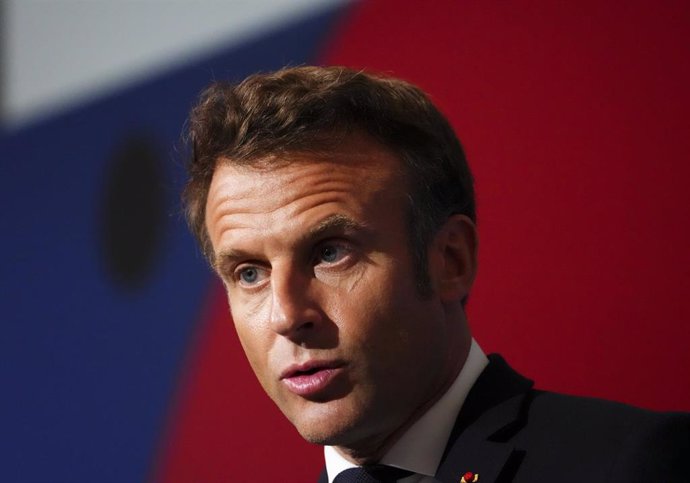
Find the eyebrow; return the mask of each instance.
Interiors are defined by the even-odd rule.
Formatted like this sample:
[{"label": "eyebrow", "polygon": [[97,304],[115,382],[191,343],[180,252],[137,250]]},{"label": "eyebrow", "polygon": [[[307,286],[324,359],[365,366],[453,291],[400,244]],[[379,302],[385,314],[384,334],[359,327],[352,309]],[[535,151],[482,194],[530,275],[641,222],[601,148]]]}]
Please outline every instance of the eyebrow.
[{"label": "eyebrow", "polygon": [[[333,214],[322,220],[308,230],[298,239],[298,244],[302,244],[311,240],[315,240],[333,233],[358,232],[368,232],[366,226],[356,221],[345,215],[339,214]],[[217,273],[222,274],[224,266],[235,260],[246,258],[253,258],[254,256],[249,252],[232,248],[229,248],[217,254],[213,261],[213,268]]]},{"label": "eyebrow", "polygon": [[366,231],[366,227],[362,224],[353,220],[347,216],[340,214],[335,214],[329,216],[322,220],[307,231],[300,241],[316,239],[333,232]]},{"label": "eyebrow", "polygon": [[249,253],[244,251],[230,248],[225,250],[224,250],[216,255],[213,260],[212,267],[216,273],[222,277],[225,271],[223,267],[229,264],[234,260],[237,260],[249,256]]}]

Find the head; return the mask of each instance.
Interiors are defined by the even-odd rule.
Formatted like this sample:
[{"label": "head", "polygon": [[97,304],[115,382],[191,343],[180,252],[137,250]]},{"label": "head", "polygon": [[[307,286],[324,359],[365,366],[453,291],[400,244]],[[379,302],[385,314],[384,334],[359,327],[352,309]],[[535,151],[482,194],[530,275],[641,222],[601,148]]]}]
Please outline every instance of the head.
[{"label": "head", "polygon": [[252,75],[239,84],[217,82],[204,91],[190,118],[189,134],[193,149],[188,182],[183,195],[188,222],[208,260],[213,263],[213,251],[205,223],[205,205],[212,177],[219,160],[247,166],[267,156],[302,151],[327,150],[354,132],[363,132],[395,153],[401,161],[407,189],[406,212],[409,242],[414,256],[417,282],[421,294],[429,294],[426,253],[430,239],[450,214],[463,214],[476,224],[476,212],[473,181],[461,144],[447,120],[419,88],[402,80],[370,74],[341,67],[298,67],[284,69],[273,73]]},{"label": "head", "polygon": [[306,439],[349,449],[357,458],[372,458],[443,393],[460,369],[470,341],[462,307],[473,281],[476,265],[476,230],[471,178],[460,146],[448,123],[420,90],[405,82],[338,68],[302,67],[251,77],[237,85],[216,84],[204,92],[190,123],[194,152],[185,198],[190,223],[208,257],[227,289],[233,319],[245,352],[262,386]]}]

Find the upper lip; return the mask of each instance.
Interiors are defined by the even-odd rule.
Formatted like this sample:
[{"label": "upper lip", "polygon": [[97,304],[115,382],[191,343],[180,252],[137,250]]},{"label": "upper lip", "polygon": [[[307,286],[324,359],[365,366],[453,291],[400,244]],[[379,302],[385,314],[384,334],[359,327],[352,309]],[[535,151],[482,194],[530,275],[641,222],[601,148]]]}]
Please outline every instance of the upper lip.
[{"label": "upper lip", "polygon": [[293,377],[302,373],[313,371],[323,370],[337,368],[343,366],[342,362],[335,360],[311,360],[301,363],[296,363],[291,365],[280,373],[280,380]]}]

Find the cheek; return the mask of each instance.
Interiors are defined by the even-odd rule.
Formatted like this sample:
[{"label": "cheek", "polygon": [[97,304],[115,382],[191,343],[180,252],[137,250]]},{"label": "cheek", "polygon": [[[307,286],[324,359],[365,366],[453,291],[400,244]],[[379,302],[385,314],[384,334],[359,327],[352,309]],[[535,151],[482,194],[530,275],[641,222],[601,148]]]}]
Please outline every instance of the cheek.
[{"label": "cheek", "polygon": [[258,379],[263,383],[264,374],[267,370],[268,348],[268,341],[265,332],[260,324],[250,322],[254,319],[246,317],[237,310],[231,310],[235,330],[246,357]]},{"label": "cheek", "polygon": [[337,298],[333,307],[333,320],[337,321],[341,335],[341,348],[351,353],[371,353],[370,363],[375,364],[384,362],[393,347],[399,346],[394,341],[398,336],[400,326],[398,314],[399,310],[396,298],[389,284],[376,284],[362,283],[356,294],[343,294]]},{"label": "cheek", "polygon": [[426,330],[429,316],[428,309],[428,304],[420,299],[413,284],[408,282],[412,279],[403,275],[399,277],[394,277],[371,286],[362,300],[356,305],[357,315],[362,322],[362,342],[378,353],[377,357],[389,364],[398,364],[400,358],[413,357],[421,348],[427,348],[429,334]]}]

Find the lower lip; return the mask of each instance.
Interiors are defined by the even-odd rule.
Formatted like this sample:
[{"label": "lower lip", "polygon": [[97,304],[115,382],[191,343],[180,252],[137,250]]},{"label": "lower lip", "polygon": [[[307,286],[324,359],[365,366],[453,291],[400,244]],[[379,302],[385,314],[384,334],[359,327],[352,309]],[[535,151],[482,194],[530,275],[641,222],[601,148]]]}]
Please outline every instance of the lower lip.
[{"label": "lower lip", "polygon": [[318,371],[312,374],[304,374],[286,378],[282,380],[289,390],[295,394],[303,397],[314,396],[326,389],[341,370],[340,368],[331,368]]}]

